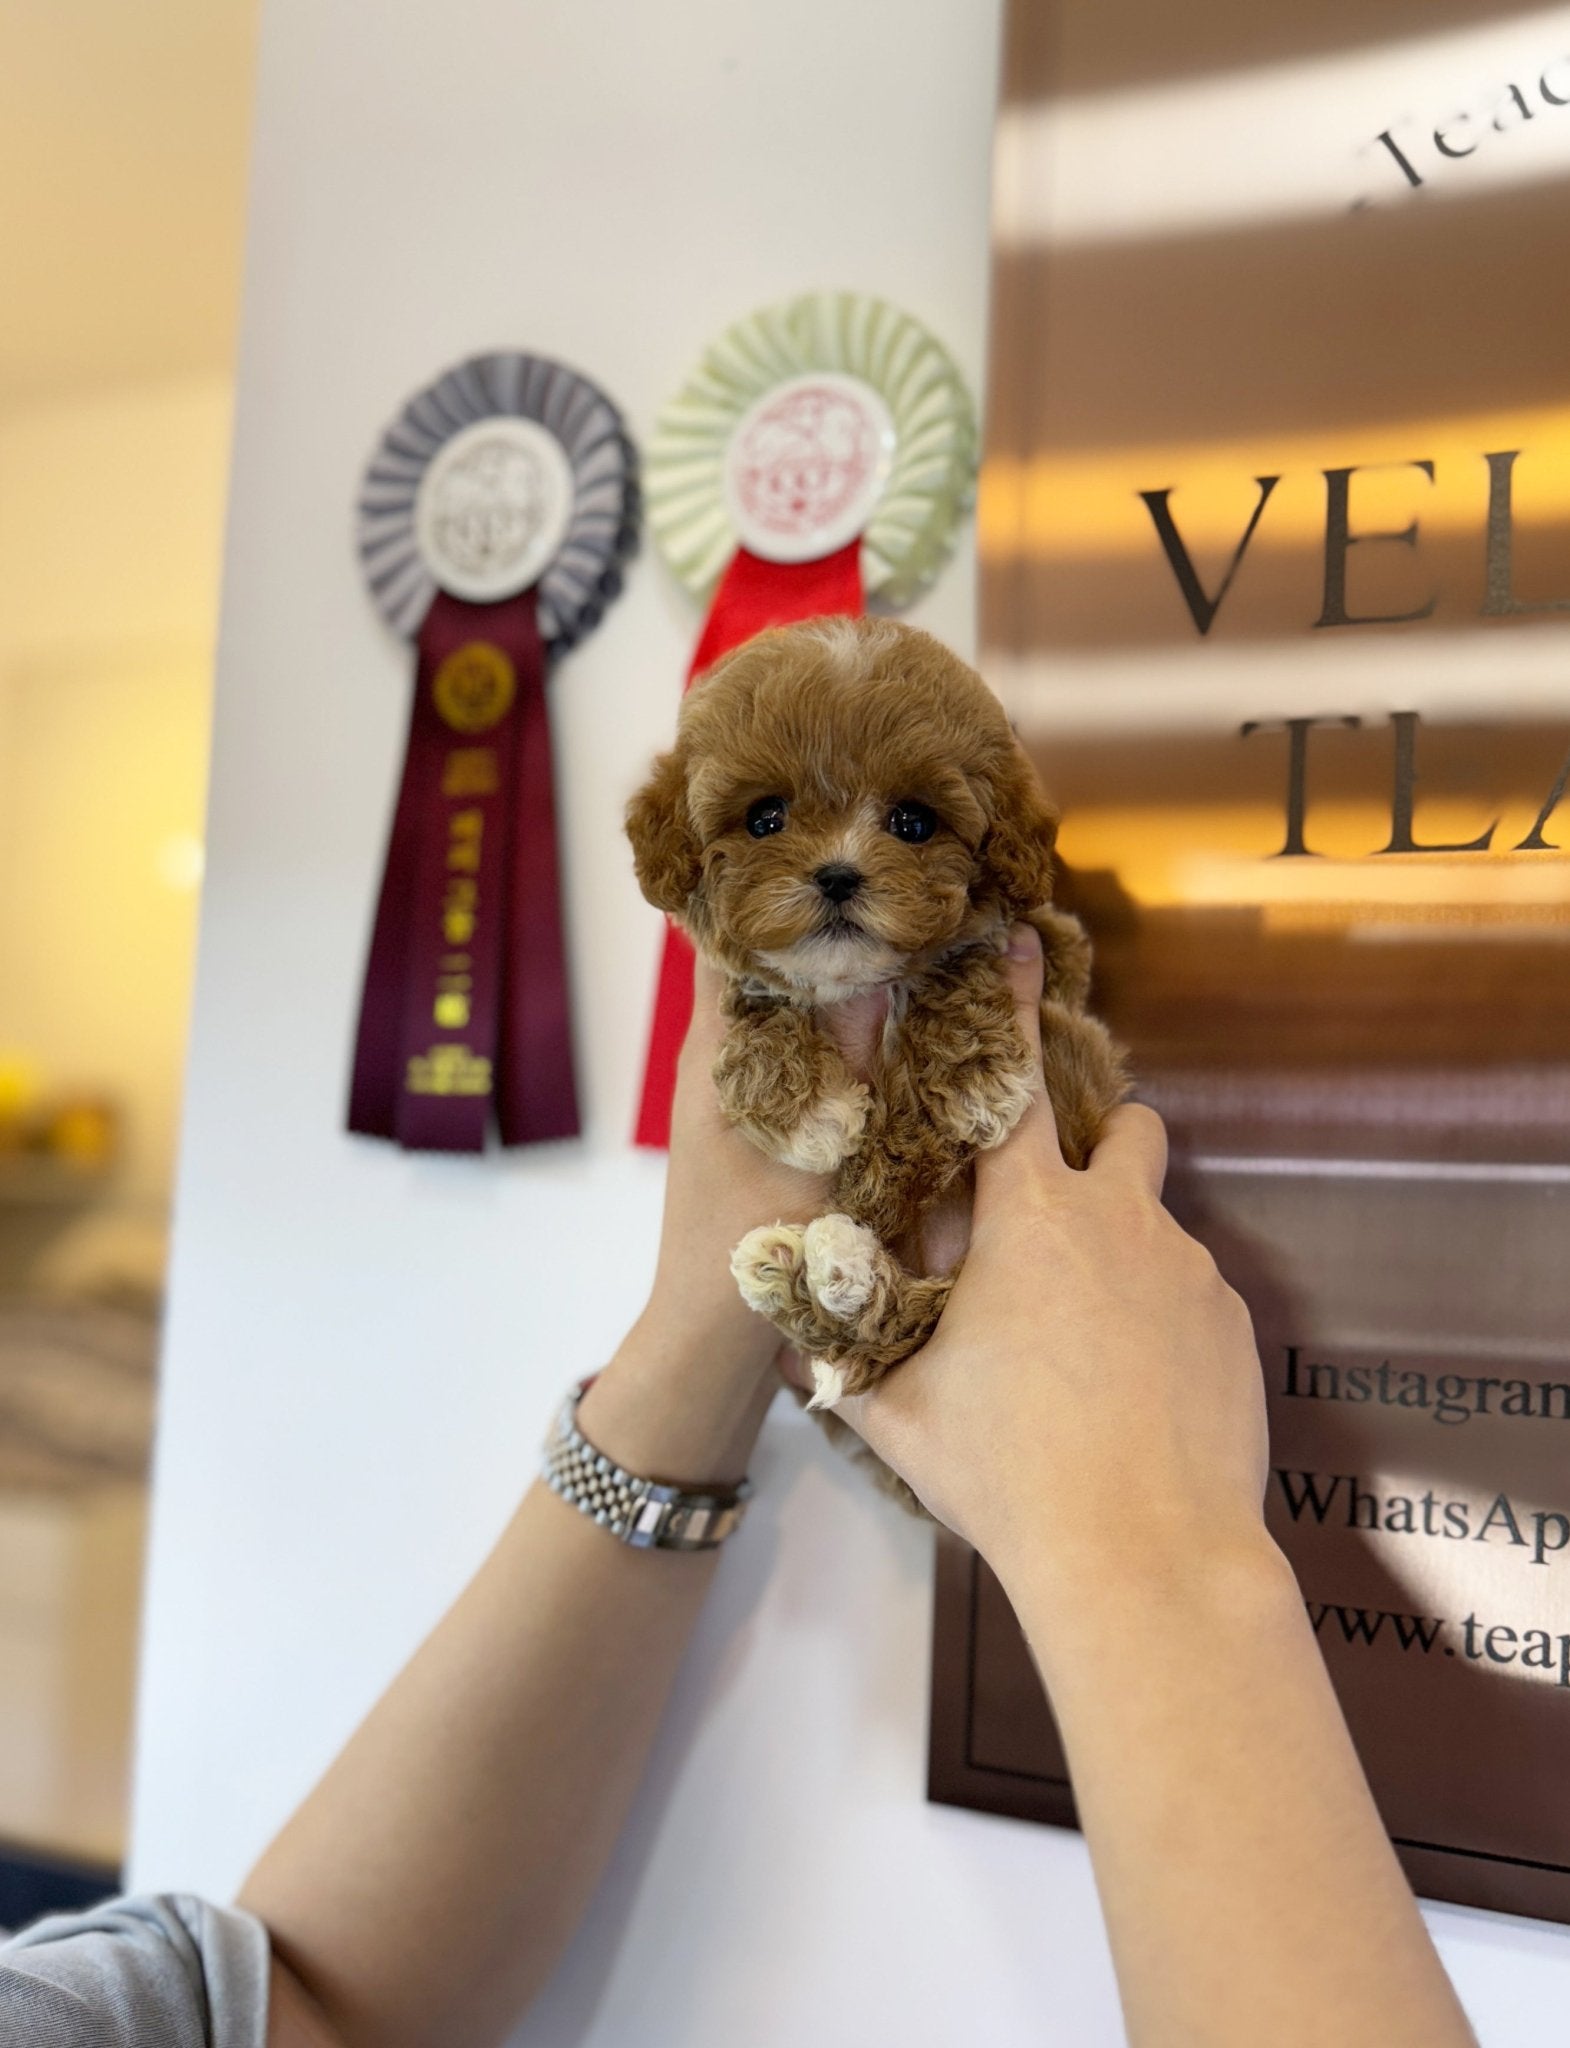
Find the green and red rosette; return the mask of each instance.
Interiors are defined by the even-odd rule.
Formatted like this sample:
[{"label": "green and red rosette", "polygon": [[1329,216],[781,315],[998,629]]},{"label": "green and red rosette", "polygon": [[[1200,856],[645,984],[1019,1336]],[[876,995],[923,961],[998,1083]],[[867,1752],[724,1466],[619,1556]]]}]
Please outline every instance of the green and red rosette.
[{"label": "green and red rosette", "polygon": [[[861,614],[870,601],[892,610],[908,604],[936,577],[974,490],[978,434],[973,403],[953,359],[915,318],[884,301],[851,292],[805,294],[750,316],[715,341],[658,419],[644,462],[649,525],[669,566],[708,611],[687,677],[689,685],[725,653],[763,629],[827,614]],[[694,958],[686,936],[668,925],[635,1138],[643,1146],[667,1144],[676,1060],[691,1012]]]}]

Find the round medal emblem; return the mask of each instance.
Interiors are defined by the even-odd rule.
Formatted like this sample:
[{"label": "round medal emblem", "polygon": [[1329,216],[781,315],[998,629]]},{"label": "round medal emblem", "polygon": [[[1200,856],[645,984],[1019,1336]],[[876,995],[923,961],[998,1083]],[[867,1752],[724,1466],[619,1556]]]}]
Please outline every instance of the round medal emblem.
[{"label": "round medal emblem", "polygon": [[445,657],[437,669],[432,686],[437,712],[452,730],[469,735],[483,733],[501,721],[513,703],[516,685],[513,664],[503,650],[483,640],[463,644]]},{"label": "round medal emblem", "polygon": [[436,582],[456,597],[475,602],[495,601],[518,593],[538,581],[557,554],[573,517],[574,485],[568,458],[557,438],[536,422],[522,417],[498,415],[473,421],[442,443],[420,480],[413,517],[418,548]]},{"label": "round medal emblem", "polygon": [[859,378],[824,370],[792,377],[768,390],[741,418],[726,450],[725,493],[730,520],[742,545],[758,556],[778,562],[802,562],[828,555],[862,534],[872,516],[893,464],[897,437],[889,409],[877,392]]}]

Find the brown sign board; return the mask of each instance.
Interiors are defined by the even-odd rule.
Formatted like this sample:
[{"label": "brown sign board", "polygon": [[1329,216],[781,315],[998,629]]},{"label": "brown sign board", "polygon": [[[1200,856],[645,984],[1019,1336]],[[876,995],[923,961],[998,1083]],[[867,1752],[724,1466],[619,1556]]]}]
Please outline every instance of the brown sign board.
[{"label": "brown sign board", "polygon": [[[1169,1205],[1211,1248],[1254,1312],[1272,1425],[1268,1523],[1289,1557],[1382,1813],[1420,1892],[1570,1922],[1570,872],[1570,273],[1552,260],[1570,172],[1570,37],[1545,40],[1544,18],[1381,4],[1290,21],[1216,0],[1182,11],[1189,53],[1165,49],[1175,17],[1150,1],[1013,6],[999,135],[991,414],[981,502],[983,658],[1063,810],[1064,887],[1097,943],[1096,1007],[1131,1051],[1141,1094],[1165,1113],[1174,1145]],[[984,1566],[949,1546],[939,1568],[932,1735],[932,1796],[1040,1820],[1072,1822],[1072,1797],[1049,1714],[1011,1614]]]},{"label": "brown sign board", "polygon": [[[939,1538],[928,1793],[937,1802],[1058,1826],[1078,1825],[1071,1783],[1049,1707],[1012,1612],[995,1578],[973,1551],[950,1536]],[[1383,1808],[1395,1847],[1415,1889],[1424,1897],[1456,1901],[1539,1918],[1570,1922],[1570,1864],[1554,1842],[1549,1855],[1535,1857],[1485,1846],[1496,1836],[1486,1813],[1477,1839],[1434,1839],[1433,1814],[1422,1805],[1422,1784],[1437,1772],[1466,1759],[1430,1742],[1422,1724],[1408,1732],[1414,1763],[1406,1773],[1408,1796],[1392,1805],[1388,1777],[1381,1784]],[[1365,1759],[1377,1730],[1344,1684],[1341,1696]],[[1474,1740],[1487,1728],[1487,1720],[1473,1721]],[[1342,1677],[1332,1656],[1332,1676]]]}]

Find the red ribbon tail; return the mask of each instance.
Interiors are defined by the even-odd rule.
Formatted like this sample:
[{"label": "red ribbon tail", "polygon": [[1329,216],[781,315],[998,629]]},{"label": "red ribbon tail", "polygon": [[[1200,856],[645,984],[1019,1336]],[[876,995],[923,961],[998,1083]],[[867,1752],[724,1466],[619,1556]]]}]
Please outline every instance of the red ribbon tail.
[{"label": "red ribbon tail", "polygon": [[691,942],[677,926],[666,925],[643,1090],[634,1136],[636,1145],[658,1150],[668,1146],[677,1061],[692,1013],[695,959]]},{"label": "red ribbon tail", "polygon": [[[865,609],[860,537],[819,560],[792,564],[770,562],[739,548],[719,582],[688,673],[688,687],[722,656],[763,630],[827,615],[861,615]],[[678,1056],[691,1018],[694,962],[690,940],[673,925],[666,930],[643,1086],[634,1135],[636,1144],[660,1150],[668,1145]]]}]

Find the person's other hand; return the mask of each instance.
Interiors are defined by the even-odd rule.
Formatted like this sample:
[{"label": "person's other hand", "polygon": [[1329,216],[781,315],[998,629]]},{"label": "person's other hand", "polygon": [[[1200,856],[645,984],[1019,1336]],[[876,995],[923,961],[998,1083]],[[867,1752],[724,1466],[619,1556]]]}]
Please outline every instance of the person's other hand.
[{"label": "person's other hand", "polygon": [[[655,1279],[646,1316],[668,1334],[691,1332],[691,1340],[718,1347],[734,1358],[750,1358],[762,1370],[781,1348],[777,1332],[742,1301],[729,1268],[730,1253],[747,1231],[764,1223],[809,1221],[827,1207],[829,1182],[772,1161],[724,1118],[712,1077],[724,1026],[721,976],[700,959],[696,966],[694,1012],[678,1064],[662,1230]],[[864,1072],[882,1008],[877,1002],[843,1004],[823,1017],[852,1066]]]},{"label": "person's other hand", "polygon": [[[979,1548],[1005,1577],[1017,1555],[1050,1559],[1054,1575],[1093,1582],[1109,1568],[1177,1568],[1199,1542],[1216,1551],[1261,1535],[1267,1446],[1262,1381],[1248,1312],[1206,1253],[1162,1208],[1165,1130],[1151,1110],[1128,1104],[1115,1111],[1085,1171],[1065,1165],[1045,1088],[1007,1141],[978,1159],[970,1252],[934,1338],[866,1394],[840,1403],[838,1411],[910,1485],[935,1516]],[[1008,963],[1021,1029],[1038,1046],[1041,957],[1036,934],[1018,929]]]}]

